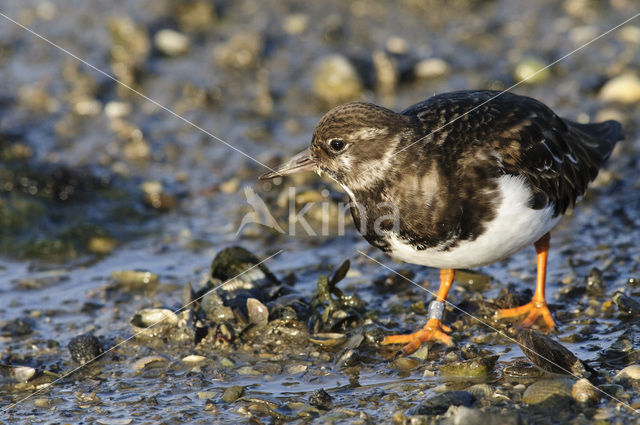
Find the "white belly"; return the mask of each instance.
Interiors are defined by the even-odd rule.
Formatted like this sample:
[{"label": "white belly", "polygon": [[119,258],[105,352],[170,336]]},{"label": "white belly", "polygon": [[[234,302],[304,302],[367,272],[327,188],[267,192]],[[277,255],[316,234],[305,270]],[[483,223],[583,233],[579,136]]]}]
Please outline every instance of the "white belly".
[{"label": "white belly", "polygon": [[502,202],[493,220],[487,224],[484,232],[473,241],[461,241],[454,247],[446,251],[441,250],[437,247],[416,251],[408,244],[400,239],[393,233],[387,238],[390,244],[392,257],[405,262],[438,268],[471,268],[486,265],[503,259],[532,244],[552,229],[559,220],[561,216],[553,217],[553,207],[549,206],[540,210],[531,209],[528,205],[531,195],[531,191],[523,178],[512,176],[503,176],[498,179],[499,189],[502,195]]}]

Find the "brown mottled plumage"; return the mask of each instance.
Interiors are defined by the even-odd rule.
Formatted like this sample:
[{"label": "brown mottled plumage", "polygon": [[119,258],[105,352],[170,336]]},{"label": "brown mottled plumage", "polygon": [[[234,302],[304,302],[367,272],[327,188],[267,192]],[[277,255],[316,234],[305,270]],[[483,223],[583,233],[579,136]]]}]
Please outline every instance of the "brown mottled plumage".
[{"label": "brown mottled plumage", "polygon": [[[501,311],[501,317],[529,314],[523,325],[531,326],[541,316],[547,328],[554,326],[543,296],[549,231],[585,191],[621,136],[621,125],[614,121],[590,124],[579,124],[560,117],[539,101],[519,95],[489,91],[461,91],[434,96],[399,113],[369,103],[351,103],[334,108],[322,118],[315,129],[309,151],[298,155],[275,172],[266,174],[262,179],[310,169],[325,173],[341,184],[352,200],[352,215],[359,230],[371,244],[403,261],[441,268],[442,283],[436,302],[443,302],[453,280],[453,269],[479,266],[500,260],[535,242],[538,255],[538,279],[535,297],[527,306]],[[452,341],[436,314],[422,330],[414,334],[390,337],[384,343],[408,343],[404,352],[410,352],[427,340]]]}]

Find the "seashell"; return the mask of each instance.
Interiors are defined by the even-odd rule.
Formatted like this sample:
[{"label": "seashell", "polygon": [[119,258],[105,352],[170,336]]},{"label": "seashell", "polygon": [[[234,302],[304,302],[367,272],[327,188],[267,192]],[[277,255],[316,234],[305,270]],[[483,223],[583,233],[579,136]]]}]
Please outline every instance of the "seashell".
[{"label": "seashell", "polygon": [[7,378],[9,381],[18,382],[27,382],[36,375],[36,369],[28,366],[1,364],[0,365],[0,376]]},{"label": "seashell", "polygon": [[259,326],[263,326],[268,323],[269,313],[268,308],[261,302],[255,298],[248,298],[246,302],[247,309],[249,317],[249,321]]},{"label": "seashell", "polygon": [[164,367],[169,363],[169,359],[165,357],[155,355],[153,356],[147,356],[140,359],[136,361],[132,364],[132,368],[135,370],[149,369],[151,368]]},{"label": "seashell", "polygon": [[309,340],[314,343],[323,346],[336,346],[344,343],[347,339],[345,334],[337,333],[317,333],[311,336],[310,336]]},{"label": "seashell", "polygon": [[524,354],[538,367],[546,371],[558,374],[573,374],[581,377],[590,376],[590,373],[586,371],[582,362],[569,350],[561,344],[550,337],[534,330],[528,329],[522,329],[518,331],[517,340]]},{"label": "seashell", "polygon": [[535,382],[526,389],[522,397],[522,402],[529,404],[537,404],[548,400],[554,402],[562,402],[563,398],[571,397],[572,393],[572,381],[567,378],[556,378],[552,379],[543,379]]},{"label": "seashell", "polygon": [[177,325],[179,320],[177,315],[171,310],[163,308],[147,308],[149,309],[144,309],[134,314],[130,321],[131,325],[135,330],[137,329],[144,332],[150,327],[161,324],[165,326],[173,326]]}]

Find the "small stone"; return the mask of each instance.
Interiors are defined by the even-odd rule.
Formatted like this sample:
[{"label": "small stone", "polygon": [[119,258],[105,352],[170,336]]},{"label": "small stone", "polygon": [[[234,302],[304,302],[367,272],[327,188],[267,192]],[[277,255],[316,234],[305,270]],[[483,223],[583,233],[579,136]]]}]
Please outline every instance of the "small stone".
[{"label": "small stone", "polygon": [[626,73],[610,79],[601,89],[599,95],[602,100],[609,102],[615,102],[625,104],[633,104],[640,101],[640,78],[636,75],[632,73]]},{"label": "small stone", "polygon": [[473,395],[466,391],[446,391],[428,399],[424,403],[413,409],[411,414],[416,415],[440,415],[446,412],[450,406],[471,406],[475,400]]},{"label": "small stone", "polygon": [[258,376],[263,375],[263,373],[249,366],[244,366],[237,369],[237,373],[240,375],[249,376]]},{"label": "small stone", "polygon": [[629,25],[625,25],[624,27],[619,30],[619,35],[621,39],[627,42],[633,43],[640,44],[640,26]]},{"label": "small stone", "polygon": [[228,403],[232,403],[242,396],[243,392],[244,391],[242,386],[238,386],[237,385],[226,388],[222,396],[222,400]]},{"label": "small stone", "polygon": [[302,34],[307,31],[309,24],[309,16],[305,14],[301,13],[294,13],[284,18],[283,24],[283,29],[287,34],[292,35],[298,35]]},{"label": "small stone", "polygon": [[220,362],[223,367],[227,367],[230,368],[235,366],[235,362],[232,360],[226,357],[223,357],[220,361]]},{"label": "small stone", "polygon": [[182,362],[188,364],[195,364],[200,363],[206,361],[207,358],[203,356],[199,355],[189,355],[183,358],[182,357]]},{"label": "small stone", "polygon": [[297,374],[306,372],[308,370],[308,366],[303,364],[290,364],[292,365],[287,365],[285,369],[288,374]]},{"label": "small stone", "polygon": [[314,67],[312,81],[312,89],[315,96],[330,105],[342,103],[358,98],[361,94],[363,87],[361,80],[355,68],[348,59],[341,55],[335,54],[323,57]]},{"label": "small stone", "polygon": [[42,408],[50,408],[51,406],[51,400],[47,398],[36,398],[33,402],[35,406]]},{"label": "small stone", "polygon": [[372,56],[373,64],[375,69],[376,89],[381,92],[386,94],[393,93],[397,85],[398,77],[395,64],[386,52],[379,50],[373,52]]},{"label": "small stone", "polygon": [[140,359],[136,361],[131,365],[134,370],[140,370],[153,368],[164,367],[170,362],[168,358],[160,356],[154,355],[152,356],[147,356]]},{"label": "small stone", "polygon": [[320,409],[327,410],[331,409],[333,398],[323,389],[319,389],[314,392],[309,398],[309,404]]},{"label": "small stone", "polygon": [[640,278],[636,277],[631,277],[627,279],[626,284],[628,286],[633,288],[637,288],[640,287]]},{"label": "small stone", "polygon": [[32,325],[32,321],[29,319],[16,318],[5,322],[0,329],[0,335],[8,337],[19,337],[28,335],[33,332]]},{"label": "small stone", "polygon": [[582,378],[575,383],[572,388],[572,395],[573,399],[579,403],[588,404],[594,404],[598,403],[599,399],[599,393],[595,387],[586,379]]},{"label": "small stone", "polygon": [[631,365],[624,368],[619,372],[615,375],[613,382],[616,383],[624,383],[630,381],[640,381],[640,365]]},{"label": "small stone", "polygon": [[76,362],[83,365],[88,363],[94,360],[104,352],[102,346],[97,338],[91,334],[85,334],[72,338],[68,344],[68,348],[71,354],[72,359]]},{"label": "small stone", "polygon": [[132,108],[130,104],[126,102],[114,101],[110,101],[105,105],[104,110],[105,114],[111,119],[116,118],[122,118],[128,116],[131,112]]},{"label": "small stone", "polygon": [[415,65],[414,69],[414,73],[417,78],[423,79],[427,79],[440,77],[444,76],[449,73],[450,68],[448,64],[443,60],[439,58],[431,58],[427,59],[424,59],[420,61]]},{"label": "small stone", "polygon": [[396,36],[392,36],[387,40],[385,44],[386,48],[390,53],[398,55],[406,54],[409,50],[409,44],[406,39]]},{"label": "small stone", "polygon": [[394,368],[400,371],[410,371],[414,369],[419,366],[421,362],[413,358],[407,357],[399,357],[391,363]]},{"label": "small stone", "polygon": [[157,286],[159,279],[158,275],[148,271],[128,270],[123,270],[119,271],[116,271],[111,274],[111,278],[117,285],[122,287],[127,290],[135,290],[148,289]]},{"label": "small stone", "polygon": [[207,391],[197,392],[197,397],[202,400],[205,400],[214,398],[217,394],[216,392]]},{"label": "small stone", "polygon": [[177,31],[169,29],[162,29],[155,34],[154,41],[155,46],[159,51],[168,56],[177,56],[182,55],[188,52],[190,47],[190,41],[187,36]]},{"label": "small stone", "polygon": [[219,188],[221,192],[229,194],[237,192],[237,191],[240,186],[240,180],[236,177],[234,177],[229,180],[224,182],[219,185]]},{"label": "small stone", "polygon": [[101,255],[109,254],[117,246],[117,242],[114,238],[102,237],[93,237],[89,240],[88,245],[88,249],[93,253]]},{"label": "small stone", "polygon": [[589,273],[586,280],[586,290],[588,294],[593,295],[599,295],[603,294],[605,289],[605,285],[604,281],[602,277],[602,272],[596,268],[592,268]]},{"label": "small stone", "polygon": [[612,298],[613,302],[617,305],[619,311],[622,316],[640,316],[640,302],[634,298],[627,295],[619,291],[614,294]]},{"label": "small stone", "polygon": [[101,113],[102,109],[102,104],[98,100],[90,98],[78,98],[73,104],[73,112],[80,116],[95,116]]},{"label": "small stone", "polygon": [[233,36],[225,43],[219,46],[215,52],[215,56],[218,63],[223,66],[242,70],[251,68],[257,65],[263,46],[263,40],[261,35],[257,33],[252,33],[242,32]]},{"label": "small stone", "polygon": [[522,82],[528,84],[535,84],[547,80],[550,75],[549,68],[544,69],[548,64],[537,58],[533,57],[529,57],[523,59],[517,63],[514,69],[513,74],[514,79],[518,82]]},{"label": "small stone", "polygon": [[486,376],[490,374],[494,367],[499,356],[491,356],[486,358],[476,358],[468,360],[455,362],[441,365],[439,369],[443,377],[452,378],[477,378]]},{"label": "small stone", "polygon": [[482,424],[483,425],[520,425],[522,422],[519,412],[513,412],[506,414],[483,411],[479,409],[462,406],[452,406],[447,412],[446,417],[450,418],[452,425]]}]

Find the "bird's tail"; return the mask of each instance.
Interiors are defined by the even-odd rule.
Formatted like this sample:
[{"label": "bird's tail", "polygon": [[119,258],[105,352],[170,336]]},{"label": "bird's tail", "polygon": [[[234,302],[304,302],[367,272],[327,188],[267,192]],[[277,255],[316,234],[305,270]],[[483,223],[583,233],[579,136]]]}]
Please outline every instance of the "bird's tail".
[{"label": "bird's tail", "polygon": [[600,153],[605,161],[609,158],[614,147],[618,141],[624,138],[621,124],[613,119],[599,123],[583,124],[572,122],[569,123],[570,132],[574,133],[578,138],[583,140]]}]

